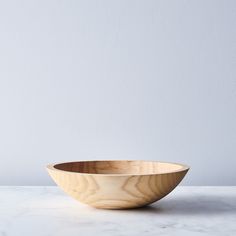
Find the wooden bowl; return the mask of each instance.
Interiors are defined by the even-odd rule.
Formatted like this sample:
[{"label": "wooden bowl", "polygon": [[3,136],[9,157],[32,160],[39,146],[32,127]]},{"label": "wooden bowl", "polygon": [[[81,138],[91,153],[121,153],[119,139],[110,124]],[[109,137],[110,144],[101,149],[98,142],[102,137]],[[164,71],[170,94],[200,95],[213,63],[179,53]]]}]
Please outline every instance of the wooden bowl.
[{"label": "wooden bowl", "polygon": [[121,160],[117,161],[83,161],[52,164],[48,165],[47,168],[49,174],[58,185],[69,195],[81,202],[97,208],[114,209],[123,209],[140,207],[154,202],[162,198],[172,191],[181,181],[189,169],[190,167],[180,164],[152,161],[136,161]]}]

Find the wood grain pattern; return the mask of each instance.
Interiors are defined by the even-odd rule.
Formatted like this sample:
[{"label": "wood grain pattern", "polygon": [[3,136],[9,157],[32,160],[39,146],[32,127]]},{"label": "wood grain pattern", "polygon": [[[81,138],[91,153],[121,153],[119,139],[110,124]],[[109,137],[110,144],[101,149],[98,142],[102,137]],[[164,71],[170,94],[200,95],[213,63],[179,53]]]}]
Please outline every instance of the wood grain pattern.
[{"label": "wood grain pattern", "polygon": [[189,169],[186,165],[162,162],[142,161],[79,161],[57,164],[53,164],[46,166],[49,174],[57,184],[59,186],[69,195],[81,202],[97,208],[114,209],[123,209],[140,207],[154,202],[162,198],[172,191],[181,181]]}]

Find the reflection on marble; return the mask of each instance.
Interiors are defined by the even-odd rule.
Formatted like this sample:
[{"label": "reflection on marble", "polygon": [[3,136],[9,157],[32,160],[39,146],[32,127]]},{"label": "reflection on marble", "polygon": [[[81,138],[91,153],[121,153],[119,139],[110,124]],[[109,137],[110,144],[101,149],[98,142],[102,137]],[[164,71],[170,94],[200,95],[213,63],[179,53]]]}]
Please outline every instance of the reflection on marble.
[{"label": "reflection on marble", "polygon": [[169,195],[160,201],[155,203],[150,206],[133,210],[102,210],[96,209],[83,205],[67,196],[58,187],[0,187],[0,236],[25,236],[32,235],[49,236],[53,235],[62,236],[67,235],[74,236],[107,235],[111,236],[126,235],[148,235],[212,235],[216,236],[220,235],[229,236],[236,235],[236,187],[178,187]]}]

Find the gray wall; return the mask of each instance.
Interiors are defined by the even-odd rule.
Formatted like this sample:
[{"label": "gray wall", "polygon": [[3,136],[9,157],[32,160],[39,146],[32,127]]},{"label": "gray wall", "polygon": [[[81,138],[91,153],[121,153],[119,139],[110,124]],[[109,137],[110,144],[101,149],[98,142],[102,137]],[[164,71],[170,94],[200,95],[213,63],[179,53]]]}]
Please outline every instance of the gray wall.
[{"label": "gray wall", "polygon": [[77,1],[30,0],[26,1],[0,1],[0,159],[0,185],[44,185],[53,184],[43,167],[48,163],[84,159],[140,159],[169,161],[186,163],[192,167],[183,184],[188,185],[236,185],[236,45],[236,1],[194,0],[190,1],[126,0],[87,0]]}]

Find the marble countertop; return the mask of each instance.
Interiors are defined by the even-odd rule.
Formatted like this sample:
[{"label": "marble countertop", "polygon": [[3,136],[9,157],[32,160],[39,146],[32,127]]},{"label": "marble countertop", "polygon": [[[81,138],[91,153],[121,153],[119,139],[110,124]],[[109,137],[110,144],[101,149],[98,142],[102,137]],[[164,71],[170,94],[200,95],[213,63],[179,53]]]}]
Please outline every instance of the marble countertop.
[{"label": "marble countertop", "polygon": [[111,236],[126,235],[132,236],[143,235],[202,235],[220,235],[229,236],[236,235],[236,187],[177,187],[173,192],[163,199],[147,207],[131,210],[105,210],[95,209],[77,202],[65,194],[57,187],[11,187],[5,186],[0,188],[0,236],[54,236],[74,236],[107,235]]}]

